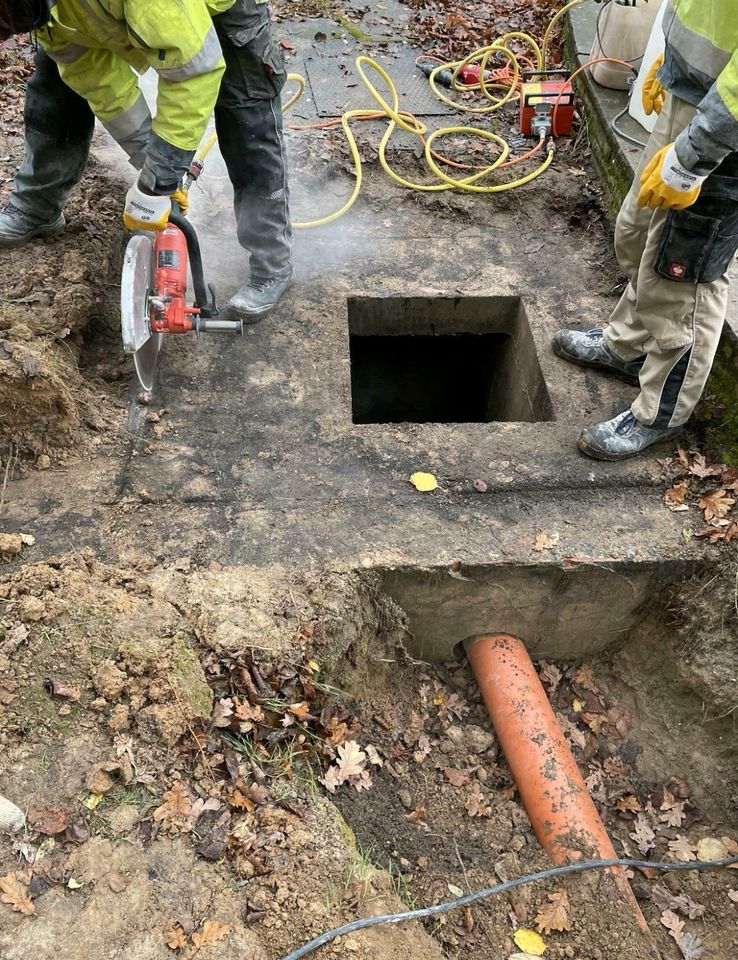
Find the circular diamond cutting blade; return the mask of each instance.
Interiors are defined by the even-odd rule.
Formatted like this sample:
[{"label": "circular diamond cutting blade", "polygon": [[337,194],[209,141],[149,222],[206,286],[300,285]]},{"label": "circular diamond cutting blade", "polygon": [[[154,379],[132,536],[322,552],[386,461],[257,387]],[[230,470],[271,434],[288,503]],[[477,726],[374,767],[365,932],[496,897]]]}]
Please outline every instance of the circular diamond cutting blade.
[{"label": "circular diamond cutting blade", "polygon": [[153,390],[157,362],[163,336],[159,333],[151,333],[148,305],[153,271],[154,239],[145,235],[138,235],[131,238],[125,252],[121,278],[121,324],[124,350],[134,355],[134,362],[138,378],[145,391]]}]

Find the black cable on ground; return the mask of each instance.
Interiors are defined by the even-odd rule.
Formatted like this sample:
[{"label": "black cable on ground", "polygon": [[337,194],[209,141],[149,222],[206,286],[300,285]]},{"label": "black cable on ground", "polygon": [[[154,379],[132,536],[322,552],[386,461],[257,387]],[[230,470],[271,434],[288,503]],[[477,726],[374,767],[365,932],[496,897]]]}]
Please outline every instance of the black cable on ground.
[{"label": "black cable on ground", "polygon": [[738,864],[738,855],[721,861],[696,861],[688,863],[666,863],[629,859],[594,860],[547,869],[496,885],[435,906],[398,913],[366,918],[351,922],[320,935],[282,958],[282,960],[298,960],[338,937],[369,927],[425,918],[468,905],[482,899],[541,880],[615,866],[664,871],[714,870]]},{"label": "black cable on ground", "polygon": [[641,148],[645,148],[646,143],[621,130],[618,125],[618,121],[623,118],[628,111],[629,107],[626,103],[626,107],[617,114],[610,122],[610,127],[616,135],[629,142]]}]

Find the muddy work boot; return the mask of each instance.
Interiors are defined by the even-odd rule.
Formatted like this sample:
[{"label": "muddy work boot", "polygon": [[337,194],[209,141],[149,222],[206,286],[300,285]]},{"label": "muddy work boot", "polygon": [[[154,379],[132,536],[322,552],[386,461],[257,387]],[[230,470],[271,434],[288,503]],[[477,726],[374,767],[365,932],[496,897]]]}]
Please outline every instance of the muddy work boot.
[{"label": "muddy work boot", "polygon": [[552,348],[556,355],[572,363],[582,366],[595,368],[614,373],[620,378],[634,385],[638,385],[638,375],[645,358],[629,362],[620,359],[608,346],[604,339],[603,329],[597,328],[584,332],[573,330],[562,330],[556,333],[552,340]]},{"label": "muddy work boot", "polygon": [[581,434],[578,445],[580,450],[588,456],[598,460],[617,461],[633,457],[652,445],[675,436],[681,432],[684,427],[651,427],[640,424],[630,410],[626,410],[612,419],[586,428]]},{"label": "muddy work boot", "polygon": [[248,283],[243,285],[228,303],[228,309],[231,316],[243,320],[245,324],[255,323],[274,308],[283,294],[291,284],[293,275],[291,271],[284,276],[267,279],[252,278]]},{"label": "muddy work boot", "polygon": [[67,226],[63,213],[51,223],[44,223],[24,213],[10,202],[0,212],[0,248],[19,246],[35,238],[54,235],[62,231]]}]

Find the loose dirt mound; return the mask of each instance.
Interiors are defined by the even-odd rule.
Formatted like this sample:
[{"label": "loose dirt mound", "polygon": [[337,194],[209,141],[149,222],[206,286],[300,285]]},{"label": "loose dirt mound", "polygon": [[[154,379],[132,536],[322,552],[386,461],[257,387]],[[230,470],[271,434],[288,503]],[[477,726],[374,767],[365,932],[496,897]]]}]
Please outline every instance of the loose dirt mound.
[{"label": "loose dirt mound", "polygon": [[[119,273],[122,229],[119,220],[122,187],[92,163],[81,188],[75,191],[67,212],[68,226],[63,236],[46,241],[34,241],[18,249],[0,251],[0,455],[9,452],[36,455],[81,441],[86,430],[100,431],[121,422],[122,407],[101,382],[92,383],[79,371],[85,333],[90,325],[116,316],[116,279]],[[0,153],[7,176],[0,196],[2,206],[12,189],[12,173],[23,156],[22,132],[23,81],[30,72],[29,49],[21,44],[0,45]]]}]

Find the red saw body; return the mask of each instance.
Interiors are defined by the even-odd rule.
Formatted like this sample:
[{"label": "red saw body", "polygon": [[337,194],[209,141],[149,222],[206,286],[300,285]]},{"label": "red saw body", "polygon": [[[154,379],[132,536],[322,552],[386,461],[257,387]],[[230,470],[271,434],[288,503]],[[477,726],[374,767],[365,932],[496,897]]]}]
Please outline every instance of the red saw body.
[{"label": "red saw body", "polygon": [[[201,252],[195,228],[179,211],[173,210],[166,228],[155,236],[138,234],[132,237],[126,249],[121,280],[121,321],[124,349],[133,355],[139,381],[146,392],[153,389],[158,356],[164,336],[168,334],[205,333],[222,333],[243,334],[243,321],[239,319],[219,319],[214,288],[205,282]],[[194,304],[188,305],[187,292],[189,278],[192,285]]]},{"label": "red saw body", "polygon": [[157,234],[154,252],[154,269],[152,291],[149,299],[151,331],[157,333],[186,333],[196,329],[196,319],[201,313],[200,307],[187,305],[187,290],[189,258],[187,240],[182,230],[170,222],[166,229]]}]

